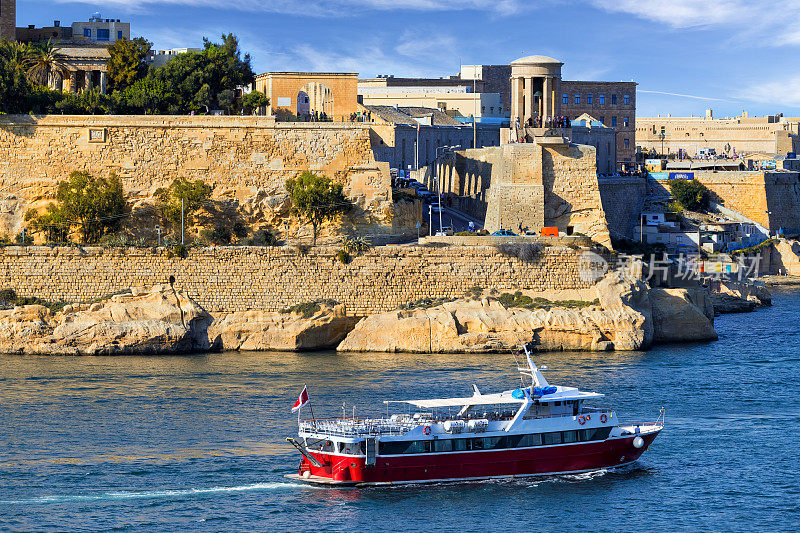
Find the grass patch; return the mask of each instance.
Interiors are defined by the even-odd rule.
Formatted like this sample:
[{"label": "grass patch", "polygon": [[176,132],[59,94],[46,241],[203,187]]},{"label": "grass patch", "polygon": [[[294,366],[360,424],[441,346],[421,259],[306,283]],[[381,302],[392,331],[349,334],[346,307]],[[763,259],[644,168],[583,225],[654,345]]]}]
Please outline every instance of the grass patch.
[{"label": "grass patch", "polygon": [[301,315],[306,319],[310,318],[320,311],[322,308],[321,303],[332,307],[338,303],[333,300],[321,300],[319,301],[312,301],[302,302],[290,307],[279,310],[283,314],[288,314],[292,313]]},{"label": "grass patch", "polygon": [[0,290],[0,301],[6,306],[40,305],[49,309],[54,313],[58,312],[66,306],[69,302],[58,301],[60,302],[50,302],[37,297],[21,297],[17,295],[14,289],[7,288]]},{"label": "grass patch", "polygon": [[751,255],[755,255],[759,254],[766,248],[779,242],[778,239],[770,238],[756,245],[731,252],[730,256]]},{"label": "grass patch", "polygon": [[421,298],[419,300],[405,304],[400,304],[400,309],[404,310],[419,309],[426,309],[438,306],[448,302],[455,301],[451,298]]},{"label": "grass patch", "polygon": [[465,296],[468,299],[477,299],[481,297],[483,293],[483,288],[477,285],[475,285],[466,291]]},{"label": "grass patch", "polygon": [[572,300],[561,300],[553,301],[540,297],[532,298],[518,291],[513,294],[509,293],[503,293],[496,299],[507,308],[539,309],[542,308],[547,309],[556,307],[561,308],[570,308],[577,309],[589,307],[595,305],[599,305],[599,298],[592,301]]}]

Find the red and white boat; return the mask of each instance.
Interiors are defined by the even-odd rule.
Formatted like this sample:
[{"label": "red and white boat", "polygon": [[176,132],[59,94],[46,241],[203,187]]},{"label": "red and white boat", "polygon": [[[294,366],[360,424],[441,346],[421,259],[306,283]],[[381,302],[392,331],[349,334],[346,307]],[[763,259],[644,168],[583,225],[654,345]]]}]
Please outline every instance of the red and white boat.
[{"label": "red and white boat", "polygon": [[[484,395],[473,385],[473,396],[439,399],[411,400],[384,403],[405,403],[422,411],[413,413],[392,415],[385,418],[318,420],[299,420],[299,439],[287,438],[302,454],[298,473],[285,476],[291,479],[330,485],[370,485],[506,478],[587,472],[629,465],[639,459],[664,427],[664,410],[652,424],[619,424],[616,413],[609,409],[584,406],[584,402],[601,398],[602,394],[581,391],[574,387],[551,386],[528,356],[528,368],[519,368],[522,374],[531,378],[532,386]],[[305,388],[295,409],[307,402]]]}]

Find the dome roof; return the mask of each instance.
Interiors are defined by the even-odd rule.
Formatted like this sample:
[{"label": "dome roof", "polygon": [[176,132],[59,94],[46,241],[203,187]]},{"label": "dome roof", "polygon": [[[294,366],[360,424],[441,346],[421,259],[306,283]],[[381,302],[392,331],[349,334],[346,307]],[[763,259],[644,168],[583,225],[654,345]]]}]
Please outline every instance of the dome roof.
[{"label": "dome roof", "polygon": [[511,65],[541,65],[545,64],[556,65],[563,65],[563,62],[560,61],[551,57],[540,55],[534,55],[517,59],[511,62]]}]

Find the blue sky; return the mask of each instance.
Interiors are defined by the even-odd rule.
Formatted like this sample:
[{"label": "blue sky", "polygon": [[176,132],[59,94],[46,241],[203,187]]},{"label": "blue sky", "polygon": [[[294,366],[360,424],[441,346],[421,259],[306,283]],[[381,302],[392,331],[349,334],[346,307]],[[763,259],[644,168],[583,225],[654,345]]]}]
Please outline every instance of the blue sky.
[{"label": "blue sky", "polygon": [[112,0],[89,2],[62,0],[17,0],[17,25],[50,25],[55,18],[65,24],[86,19],[92,12],[132,22],[132,34],[150,39],[156,48],[200,46],[204,35],[215,38],[224,31],[238,34],[244,49],[251,53],[255,71],[282,70],[358,71],[363,77],[389,73],[399,76],[447,76],[458,72],[460,64],[504,64],[524,55],[546,54],[564,61],[564,79],[607,80],[634,80],[639,83],[638,116],[702,114],[710,106],[717,117],[738,115],[744,108],[754,116],[782,112],[788,116],[800,116],[800,0]]}]

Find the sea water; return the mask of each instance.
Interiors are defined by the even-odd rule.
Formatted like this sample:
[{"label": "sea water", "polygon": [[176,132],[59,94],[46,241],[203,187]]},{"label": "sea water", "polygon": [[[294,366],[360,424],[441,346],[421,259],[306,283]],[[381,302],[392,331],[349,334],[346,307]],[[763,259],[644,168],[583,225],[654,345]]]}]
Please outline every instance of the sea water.
[{"label": "sea water", "polygon": [[513,355],[445,354],[230,353],[175,357],[3,357],[0,361],[0,529],[15,531],[292,531],[395,530],[452,531],[791,531],[800,529],[798,458],[800,450],[800,294],[777,293],[773,308],[717,318],[718,342],[663,346],[637,353],[553,353],[534,356],[551,382],[606,393],[599,403],[614,408],[621,422],[654,422],[662,405],[666,410],[666,428],[637,464],[624,470],[532,479],[345,489],[303,485],[282,477],[297,470],[298,454],[284,439],[296,433],[296,418],[289,410],[304,384],[308,385],[315,417],[385,414],[381,401],[471,394],[472,382],[485,393],[520,386]]}]

